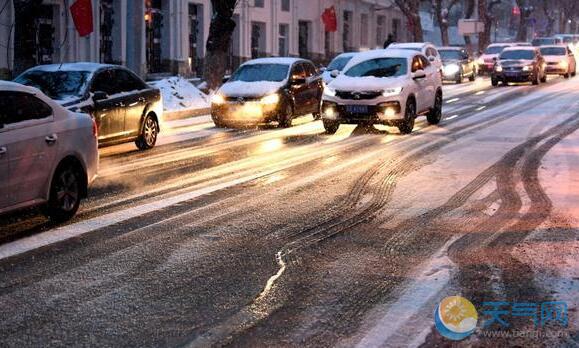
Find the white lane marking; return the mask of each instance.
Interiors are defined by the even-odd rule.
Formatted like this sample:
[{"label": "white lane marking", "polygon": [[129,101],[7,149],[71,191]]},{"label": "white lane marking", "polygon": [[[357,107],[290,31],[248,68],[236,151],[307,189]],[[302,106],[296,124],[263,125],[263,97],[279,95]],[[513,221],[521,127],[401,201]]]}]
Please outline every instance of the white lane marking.
[{"label": "white lane marking", "polygon": [[474,94],[476,95],[481,95],[487,92],[485,91],[479,91]]},{"label": "white lane marking", "polygon": [[484,106],[481,106],[476,109],[477,111],[481,111],[485,109],[487,107],[483,105]]},{"label": "white lane marking", "polygon": [[[413,326],[413,332],[431,327],[433,323],[431,316],[426,314],[431,310],[427,306],[434,300],[436,295],[440,293],[450,281],[452,271],[456,266],[447,255],[449,246],[463,235],[455,235],[440,249],[435,254],[429,261],[419,267],[421,271],[416,277],[412,277],[409,279],[415,279],[404,291],[397,301],[390,305],[385,314],[377,321],[373,327],[360,341],[356,346],[357,348],[372,347],[380,347],[385,346],[387,342],[393,346],[403,346],[402,342],[394,342],[390,339],[400,339],[398,334],[400,329],[412,320],[412,325],[416,325],[415,319],[420,312],[425,313],[419,327]],[[403,339],[410,339],[414,337],[404,336]]]},{"label": "white lane marking", "polygon": [[75,223],[22,239],[0,246],[0,260],[17,255],[39,248],[63,241],[72,238],[140,216],[159,210],[205,195],[224,189],[252,181],[280,170],[276,168],[271,170],[236,179],[193,191],[134,207]]},{"label": "white lane marking", "polygon": [[453,98],[449,100],[445,103],[449,104],[453,103],[461,99],[459,98]]},{"label": "white lane marking", "polygon": [[445,119],[447,120],[451,120],[460,116],[457,114],[455,115],[453,115]]}]

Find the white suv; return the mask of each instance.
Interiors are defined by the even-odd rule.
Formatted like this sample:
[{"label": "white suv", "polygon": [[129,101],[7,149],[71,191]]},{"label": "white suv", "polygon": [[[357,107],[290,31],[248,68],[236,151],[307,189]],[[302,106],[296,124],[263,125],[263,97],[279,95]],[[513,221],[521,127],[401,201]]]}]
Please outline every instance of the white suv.
[{"label": "white suv", "polygon": [[0,214],[34,206],[43,206],[45,213],[55,221],[64,221],[71,218],[78,209],[81,198],[86,197],[88,187],[96,177],[99,157],[98,152],[96,124],[89,115],[69,112],[37,89],[10,82],[0,81]]},{"label": "white suv", "polygon": [[388,49],[364,52],[357,55],[348,63],[341,74],[325,88],[322,104],[322,113],[323,123],[327,133],[334,134],[342,123],[353,124],[381,124],[398,127],[401,133],[406,134],[411,133],[414,126],[415,118],[419,115],[426,115],[430,124],[438,124],[442,117],[442,84],[437,68],[423,55],[417,51]]}]

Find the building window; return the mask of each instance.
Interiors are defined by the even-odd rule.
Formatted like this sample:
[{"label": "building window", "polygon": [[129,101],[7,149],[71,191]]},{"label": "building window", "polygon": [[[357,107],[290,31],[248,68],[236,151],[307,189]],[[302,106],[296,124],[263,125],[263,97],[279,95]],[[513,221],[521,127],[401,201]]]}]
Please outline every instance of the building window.
[{"label": "building window", "polygon": [[113,0],[101,0],[100,5],[100,62],[108,64],[114,63],[113,56],[113,37],[114,15]]},{"label": "building window", "polygon": [[190,3],[188,8],[189,42],[189,65],[191,73],[192,73],[198,76],[202,74],[203,68],[202,64],[203,28],[202,22],[203,16],[203,5]]},{"label": "building window", "polygon": [[304,21],[298,21],[299,31],[299,40],[298,44],[299,52],[299,56],[305,58],[309,58],[310,35],[310,22]]},{"label": "building window", "polygon": [[392,34],[394,38],[395,41],[399,40],[398,39],[399,32],[400,30],[401,22],[399,18],[394,18],[392,21]]},{"label": "building window", "polygon": [[376,44],[381,47],[384,44],[385,40],[385,29],[386,31],[385,24],[385,17],[381,15],[379,15],[378,17],[377,15],[376,26]]},{"label": "building window", "polygon": [[162,50],[161,46],[162,40],[163,16],[162,9],[162,0],[146,0],[146,12],[145,16],[146,26],[146,50],[147,68],[149,73],[156,73],[161,72],[163,68],[162,63]]},{"label": "building window", "polygon": [[254,2],[254,6],[256,7],[263,8],[264,6],[264,0],[255,0]]},{"label": "building window", "polygon": [[352,12],[350,11],[344,11],[343,14],[343,39],[342,37],[343,45],[343,50],[346,51],[351,51],[352,49]]},{"label": "building window", "polygon": [[266,24],[261,22],[252,22],[251,29],[251,54],[253,59],[264,56],[265,54],[266,30]]},{"label": "building window", "polygon": [[361,14],[360,38],[360,45],[367,48],[369,43],[368,36],[368,14]]},{"label": "building window", "polygon": [[279,26],[279,30],[278,51],[278,55],[281,56],[287,56],[289,55],[288,44],[288,39],[289,25],[287,24],[280,24]]},{"label": "building window", "polygon": [[287,12],[291,11],[290,10],[290,0],[281,0],[281,10]]},{"label": "building window", "polygon": [[38,2],[23,2],[15,7],[14,28],[14,73],[17,74],[33,66],[41,64],[49,64],[53,62],[54,58],[59,56],[56,34],[58,31],[58,20],[59,7],[56,5],[43,5]]}]

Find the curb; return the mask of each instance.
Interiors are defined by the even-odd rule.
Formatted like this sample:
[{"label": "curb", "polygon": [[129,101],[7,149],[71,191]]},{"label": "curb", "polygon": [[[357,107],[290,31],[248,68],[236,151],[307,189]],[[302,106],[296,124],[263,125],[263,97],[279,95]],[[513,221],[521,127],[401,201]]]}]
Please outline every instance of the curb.
[{"label": "curb", "polygon": [[167,121],[179,120],[194,117],[202,116],[210,114],[211,110],[210,108],[204,108],[200,109],[190,109],[175,111],[168,112],[164,112],[163,117],[164,120]]}]

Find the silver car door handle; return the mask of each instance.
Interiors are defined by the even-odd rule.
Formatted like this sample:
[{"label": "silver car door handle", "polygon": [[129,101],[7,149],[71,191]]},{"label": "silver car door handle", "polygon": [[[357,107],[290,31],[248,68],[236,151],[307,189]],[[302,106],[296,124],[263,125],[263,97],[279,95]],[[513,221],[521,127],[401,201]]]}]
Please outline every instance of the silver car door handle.
[{"label": "silver car door handle", "polygon": [[130,104],[127,106],[131,107],[135,106],[139,104],[139,102],[134,102]]},{"label": "silver car door handle", "polygon": [[7,153],[7,148],[5,147],[0,147],[0,156],[1,156]]},{"label": "silver car door handle", "polygon": [[58,136],[55,134],[51,134],[53,135],[46,136],[45,139],[46,143],[50,145],[56,143],[58,139]]}]

